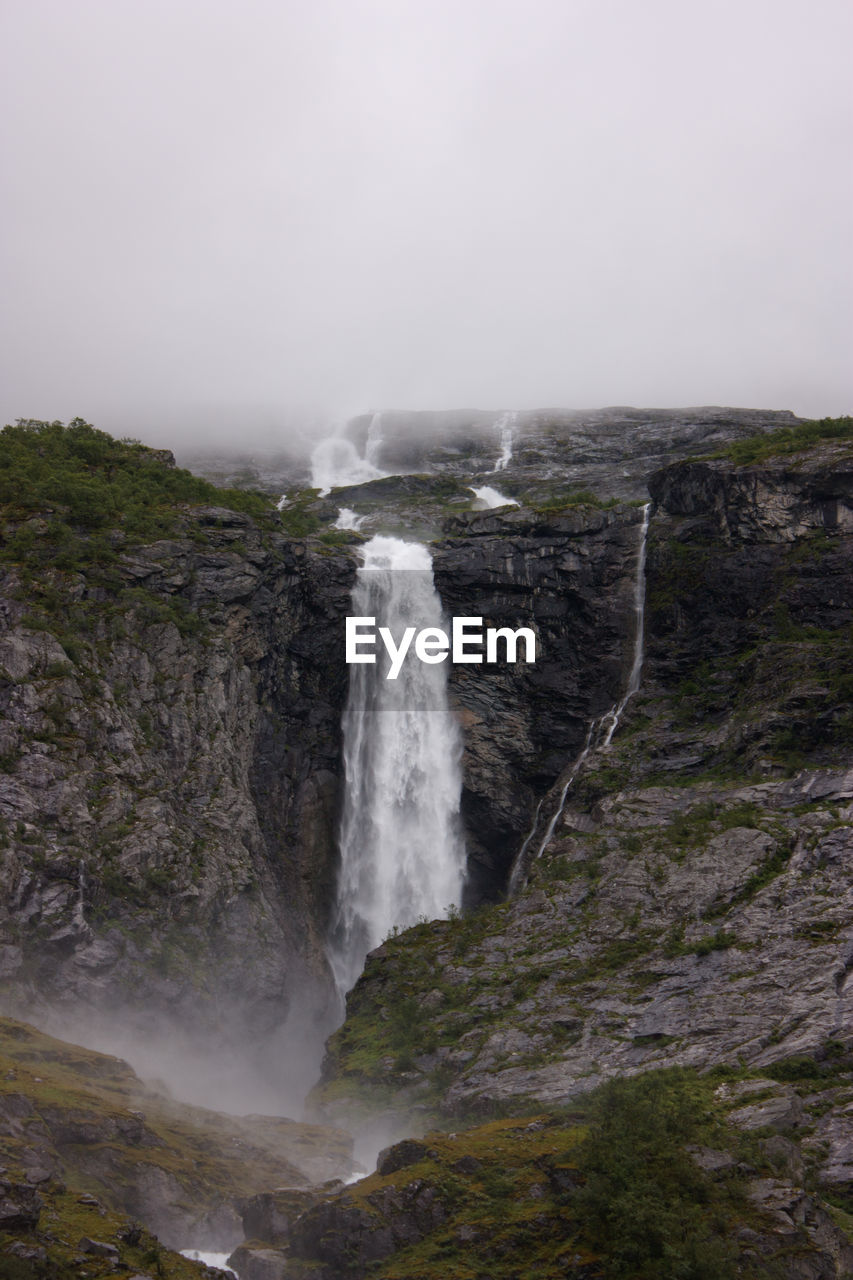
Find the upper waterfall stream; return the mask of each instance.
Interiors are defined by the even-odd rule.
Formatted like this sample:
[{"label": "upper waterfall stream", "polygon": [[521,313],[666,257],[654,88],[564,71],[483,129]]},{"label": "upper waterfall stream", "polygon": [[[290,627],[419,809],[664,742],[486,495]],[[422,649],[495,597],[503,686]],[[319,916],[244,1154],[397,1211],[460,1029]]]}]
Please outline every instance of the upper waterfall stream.
[{"label": "upper waterfall stream", "polygon": [[[343,722],[345,781],[337,904],[329,952],[340,995],[350,989],[360,974],[365,955],[396,927],[407,927],[423,917],[435,919],[460,902],[465,866],[465,851],[459,816],[461,785],[461,733],[448,707],[446,663],[431,665],[412,657],[404,662],[397,680],[386,680],[386,659],[378,652],[376,662],[351,666],[349,696]],[[426,546],[378,535],[365,544],[352,599],[352,612],[398,632],[406,626],[442,626],[442,607],[433,582],[431,558]]]}]

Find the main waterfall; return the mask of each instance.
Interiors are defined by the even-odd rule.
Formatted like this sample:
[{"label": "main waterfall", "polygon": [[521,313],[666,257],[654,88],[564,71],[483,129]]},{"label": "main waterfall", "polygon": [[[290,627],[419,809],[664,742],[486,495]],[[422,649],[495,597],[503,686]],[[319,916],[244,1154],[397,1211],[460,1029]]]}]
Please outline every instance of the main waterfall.
[{"label": "main waterfall", "polygon": [[[460,902],[465,866],[465,852],[459,817],[461,786],[461,733],[448,707],[446,664],[429,665],[409,653],[396,680],[387,679],[383,655],[378,652],[376,664],[361,663],[351,666],[349,696],[343,722],[345,794],[340,843],[341,858],[335,918],[329,953],[341,997],[359,977],[366,953],[381,942],[394,927],[407,927],[421,918],[436,918]],[[366,543],[352,598],[353,615],[373,618],[398,636],[405,626],[442,626],[442,607],[433,582],[431,558],[426,546],[378,535]]]}]

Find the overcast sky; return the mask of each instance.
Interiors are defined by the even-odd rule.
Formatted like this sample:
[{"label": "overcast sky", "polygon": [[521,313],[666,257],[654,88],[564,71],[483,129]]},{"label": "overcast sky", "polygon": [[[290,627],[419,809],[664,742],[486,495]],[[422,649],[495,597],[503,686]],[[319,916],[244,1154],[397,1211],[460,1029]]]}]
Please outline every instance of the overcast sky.
[{"label": "overcast sky", "polygon": [[2,418],[83,416],[108,430],[162,443],[190,430],[271,439],[289,423],[312,423],[375,408],[737,404],[819,415],[851,412],[851,52],[853,8],[848,0],[135,0],[2,0],[3,259]]}]

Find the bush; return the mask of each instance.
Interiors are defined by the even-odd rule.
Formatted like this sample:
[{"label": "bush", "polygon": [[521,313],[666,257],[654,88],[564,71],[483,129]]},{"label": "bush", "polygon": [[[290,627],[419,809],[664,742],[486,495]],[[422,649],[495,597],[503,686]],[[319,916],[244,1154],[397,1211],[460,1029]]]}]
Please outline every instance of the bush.
[{"label": "bush", "polygon": [[730,458],[737,465],[745,465],[768,458],[796,453],[828,440],[853,440],[853,417],[844,416],[837,418],[827,418],[809,421],[732,442],[713,456]]},{"label": "bush", "polygon": [[[59,556],[62,568],[76,568],[80,560],[93,559],[105,564],[115,559],[115,548],[103,536],[105,529],[120,529],[133,541],[154,540],[173,530],[177,508],[183,504],[208,504],[230,508],[257,517],[272,513],[272,503],[265,495],[237,489],[221,489],[173,465],[170,455],[150,449],[136,441],[119,441],[78,418],[68,424],[23,420],[0,431],[0,500],[7,518],[23,520],[36,515],[49,522],[45,530],[24,523],[8,538],[4,552],[5,559],[22,560],[40,552],[54,564]],[[89,535],[88,540],[80,540],[79,532]]]},{"label": "bush", "polygon": [[605,1255],[604,1274],[611,1280],[728,1280],[735,1275],[736,1248],[726,1240],[728,1208],[726,1192],[702,1171],[685,1148],[687,1144],[720,1137],[710,1107],[710,1086],[688,1071],[673,1069],[608,1082],[589,1097],[589,1132],[580,1152],[579,1170],[585,1180],[575,1202],[591,1234],[592,1244]]}]

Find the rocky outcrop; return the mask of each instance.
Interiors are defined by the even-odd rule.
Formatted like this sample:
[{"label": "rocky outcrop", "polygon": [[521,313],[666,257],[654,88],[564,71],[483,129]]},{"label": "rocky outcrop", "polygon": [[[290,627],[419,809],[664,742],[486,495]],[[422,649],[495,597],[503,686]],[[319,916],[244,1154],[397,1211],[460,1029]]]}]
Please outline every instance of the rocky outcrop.
[{"label": "rocky outcrop", "polygon": [[[257,1205],[265,1187],[288,1185],[287,1195],[301,1212],[340,1184],[310,1190],[318,1172],[350,1173],[352,1141],[341,1131],[287,1121],[276,1117],[232,1117],[178,1103],[142,1083],[126,1063],[47,1037],[28,1025],[0,1018],[0,1160],[6,1172],[0,1180],[0,1231],[19,1236],[35,1233],[47,1202],[47,1220],[54,1221],[57,1203],[74,1202],[74,1216],[85,1223],[87,1237],[101,1240],[100,1221],[106,1212],[129,1215],[172,1248],[230,1249],[242,1238],[241,1213],[247,1205]],[[254,1226],[265,1225],[255,1210]]]},{"label": "rocky outcrop", "polygon": [[537,661],[455,666],[450,671],[450,694],[464,730],[462,809],[469,857],[469,903],[498,896],[506,884],[512,861],[530,827],[537,800],[556,779],[568,757],[579,754],[590,722],[619,700],[630,670],[634,635],[634,587],[643,513],[636,506],[602,510],[586,507],[545,518],[524,510],[458,516],[449,522],[450,537],[434,545],[433,560],[436,585],[448,615],[481,616],[483,627],[535,630]]},{"label": "rocky outcrop", "polygon": [[[549,846],[530,870],[528,888],[503,906],[463,920],[422,926],[375,951],[348,1004],[348,1021],[332,1040],[326,1069],[331,1109],[344,1107],[347,1093],[361,1105],[373,1084],[394,1082],[399,1112],[430,1105],[455,1115],[532,1100],[558,1105],[607,1077],[675,1063],[707,1068],[720,1063],[750,1067],[803,1059],[804,1071],[847,1079],[853,1022],[849,1005],[853,776],[850,772],[849,672],[853,587],[845,450],[831,445],[795,459],[739,469],[724,461],[676,466],[652,479],[657,504],[649,534],[645,678],[610,746],[593,752],[571,791]],[[398,1009],[405,1002],[431,1013],[403,1035]],[[847,1169],[841,1149],[828,1152],[823,1172]],[[833,1102],[829,1133],[843,1127],[843,1104]],[[556,790],[544,800],[544,812],[554,813]]]},{"label": "rocky outcrop", "polygon": [[[4,768],[1,797],[0,912],[3,1005],[109,1047],[137,1047],[166,1063],[184,1055],[200,1088],[210,1076],[210,1097],[228,1072],[226,1057],[255,1051],[261,1078],[276,1081],[276,1052],[270,1043],[290,1017],[306,1036],[321,1037],[328,984],[323,935],[334,884],[341,718],[347,675],[337,643],[355,564],[344,554],[257,528],[247,516],[222,508],[196,508],[184,515],[182,535],[129,551],[120,561],[113,604],[84,572],[54,574],[54,612],[34,611],[18,588],[16,570],[8,568],[0,585],[0,747]],[[294,1099],[309,1081],[291,1081]]]},{"label": "rocky outcrop", "polygon": [[[529,503],[552,502],[555,489],[587,489],[602,498],[645,499],[649,474],[675,460],[710,452],[732,440],[795,424],[799,420],[787,412],[711,407],[676,409],[648,409],[619,406],[581,412],[555,408],[506,412],[468,411],[383,412],[370,455],[380,470],[426,472],[473,483],[497,485],[500,490]],[[351,420],[345,432],[363,454],[372,419],[367,415]],[[508,427],[512,434],[512,458],[498,473],[493,472],[502,454],[502,431]]]},{"label": "rocky outcrop", "polygon": [[[848,1275],[853,1249],[820,1195],[803,1187],[803,1166],[797,1142],[768,1131],[781,1125],[781,1107],[770,1121],[772,1103],[787,1090],[767,1080],[755,1081],[766,1121],[746,1136],[738,1086],[697,1086],[697,1128],[715,1143],[678,1146],[661,1115],[661,1127],[634,1152],[630,1126],[615,1138],[627,1166],[640,1159],[644,1183],[642,1204],[631,1200],[635,1215],[625,1221],[618,1173],[604,1188],[595,1182],[597,1138],[588,1132],[589,1115],[527,1115],[449,1134],[433,1132],[421,1143],[406,1141],[386,1152],[376,1174],[305,1211],[275,1245],[257,1242],[236,1251],[231,1260],[249,1275],[284,1280],[360,1280],[414,1274],[426,1280],[446,1276],[449,1259],[462,1258],[465,1266],[503,1280],[525,1273],[549,1280],[567,1276],[597,1280],[613,1273],[611,1262],[660,1258],[660,1266],[647,1274],[676,1275],[670,1255],[694,1251],[717,1278],[744,1275],[792,1280]],[[661,1251],[660,1224],[655,1223],[657,1197],[670,1180],[665,1211],[669,1230],[678,1221],[680,1234],[672,1238],[669,1255]],[[598,1197],[603,1197],[607,1229],[601,1233]],[[686,1213],[679,1201],[679,1183],[691,1208]]]}]

